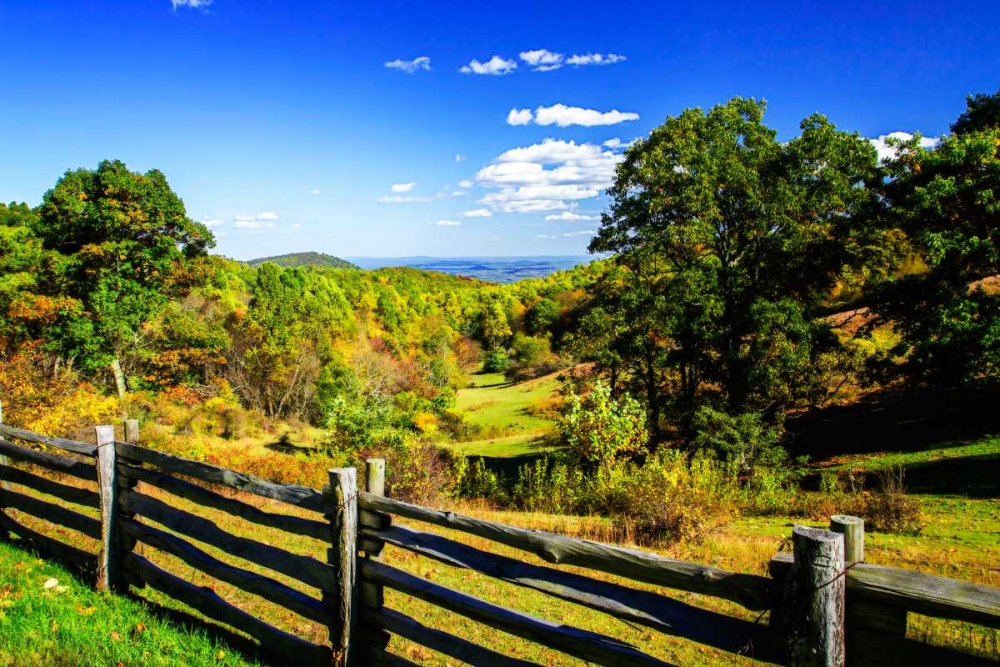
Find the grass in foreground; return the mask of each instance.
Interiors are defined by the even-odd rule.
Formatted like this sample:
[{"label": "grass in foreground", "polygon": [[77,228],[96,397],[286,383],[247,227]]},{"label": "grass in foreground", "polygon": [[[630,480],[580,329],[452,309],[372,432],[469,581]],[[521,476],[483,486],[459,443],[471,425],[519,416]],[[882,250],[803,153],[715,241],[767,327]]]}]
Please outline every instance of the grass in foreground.
[{"label": "grass in foreground", "polygon": [[235,666],[254,665],[224,646],[211,640],[202,632],[185,629],[156,617],[142,603],[118,596],[97,593],[66,570],[9,544],[0,543],[0,667],[71,666],[150,665]]}]

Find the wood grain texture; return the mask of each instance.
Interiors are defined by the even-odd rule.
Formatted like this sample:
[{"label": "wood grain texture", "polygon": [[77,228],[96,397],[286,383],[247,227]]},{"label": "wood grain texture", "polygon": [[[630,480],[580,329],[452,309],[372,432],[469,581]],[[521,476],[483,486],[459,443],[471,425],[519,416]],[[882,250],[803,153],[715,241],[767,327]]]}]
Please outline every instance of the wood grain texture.
[{"label": "wood grain texture", "polygon": [[125,587],[121,578],[120,543],[118,516],[118,491],[114,435],[114,426],[102,425],[95,428],[97,437],[97,477],[101,519],[101,547],[97,563],[97,590],[117,590]]},{"label": "wood grain texture", "polygon": [[383,608],[376,610],[366,610],[363,615],[363,620],[389,632],[436,651],[469,664],[485,667],[534,667],[536,663],[509,657],[442,631],[427,627],[415,620],[395,610]]},{"label": "wood grain texture", "polygon": [[0,423],[0,435],[25,441],[41,444],[92,457],[96,455],[96,446],[92,444],[86,443],[60,438],[56,438],[45,436],[23,429],[18,428]]},{"label": "wood grain texture", "polygon": [[958,580],[896,568],[858,564],[847,573],[847,587],[849,596],[875,601],[929,616],[975,623],[994,628],[1000,628],[1000,589]]},{"label": "wood grain texture", "polygon": [[146,483],[198,504],[220,510],[260,525],[274,528],[291,533],[311,537],[325,542],[329,541],[330,535],[328,522],[268,512],[259,509],[233,498],[229,498],[213,491],[175,477],[169,474],[119,463],[119,473],[125,477]]},{"label": "wood grain texture", "polygon": [[353,644],[356,620],[355,614],[359,592],[356,584],[357,574],[358,496],[357,473],[355,468],[329,469],[329,503],[335,508],[330,517],[332,546],[329,552],[329,561],[336,573],[337,585],[327,589],[327,601],[333,608],[334,621],[329,628],[335,666],[344,667],[359,663],[358,651]]},{"label": "wood grain texture", "polygon": [[402,527],[393,527],[383,531],[362,530],[362,534],[376,536],[387,543],[455,567],[470,569],[495,578],[528,588],[673,635],[683,637],[730,652],[765,657],[768,648],[767,627],[693,606],[671,598],[551,568],[531,564],[477,549],[443,537]]},{"label": "wood grain texture", "polygon": [[52,470],[89,481],[96,481],[97,474],[95,465],[77,460],[64,456],[50,454],[34,450],[6,441],[0,440],[0,454],[15,460],[34,464]]},{"label": "wood grain texture", "polygon": [[60,506],[47,501],[12,491],[0,491],[0,506],[15,509],[37,518],[75,530],[94,539],[101,539],[101,524],[99,520]]},{"label": "wood grain texture", "polygon": [[498,606],[375,561],[365,560],[359,562],[360,571],[365,578],[444,608],[471,619],[595,664],[606,665],[636,665],[661,667],[669,664],[641,652],[629,645],[609,637],[542,619]]},{"label": "wood grain texture", "polygon": [[794,526],[793,532],[794,561],[785,584],[782,614],[787,640],[787,657],[791,667],[843,667],[846,659],[845,640],[845,592],[843,535],[831,531],[803,526]]},{"label": "wood grain texture", "polygon": [[858,517],[846,515],[833,515],[830,520],[829,530],[844,535],[845,564],[849,565],[864,561],[865,533],[865,527],[864,520]]},{"label": "wood grain texture", "polygon": [[123,531],[133,536],[143,543],[171,554],[179,558],[189,565],[215,578],[233,585],[248,593],[255,594],[311,620],[324,624],[330,623],[330,614],[320,601],[272,579],[226,564],[179,538],[159,529],[132,521],[125,520],[121,523]]},{"label": "wood grain texture", "polygon": [[770,607],[770,579],[756,575],[736,573],[709,566],[670,559],[651,553],[538,531],[517,528],[453,513],[434,510],[396,500],[360,493],[361,508],[394,514],[475,535],[535,554],[547,562],[584,567],[644,582],[732,600],[754,610],[764,610]]},{"label": "wood grain texture", "polygon": [[330,649],[304,640],[265,623],[225,601],[209,588],[195,586],[161,569],[142,556],[135,554],[128,554],[125,559],[126,568],[148,585],[189,606],[211,618],[245,632],[258,641],[263,649],[280,658],[277,664],[301,665],[309,667],[328,667],[331,663]]},{"label": "wood grain texture", "polygon": [[15,484],[30,488],[41,493],[83,506],[95,508],[99,507],[99,496],[94,490],[63,484],[18,468],[10,466],[0,465],[0,479]]},{"label": "wood grain texture", "polygon": [[127,443],[117,442],[116,447],[119,456],[127,459],[157,466],[167,472],[184,475],[207,482],[219,484],[283,502],[305,509],[325,513],[322,494],[317,490],[302,486],[277,484],[260,478],[209,464],[193,461]]},{"label": "wood grain texture", "polygon": [[139,493],[133,492],[123,499],[123,508],[137,516],[146,517],[178,533],[213,546],[245,560],[253,562],[296,579],[310,586],[325,590],[336,589],[337,581],[334,569],[312,557],[297,554],[247,538],[239,537],[222,530],[209,520],[176,509],[161,501]]}]

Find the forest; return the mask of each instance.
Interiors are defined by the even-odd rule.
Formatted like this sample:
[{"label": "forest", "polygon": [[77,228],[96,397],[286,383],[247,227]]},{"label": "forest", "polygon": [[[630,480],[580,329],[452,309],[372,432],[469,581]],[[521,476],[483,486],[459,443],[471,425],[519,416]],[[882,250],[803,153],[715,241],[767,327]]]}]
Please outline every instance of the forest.
[{"label": "forest", "polygon": [[[365,271],[325,255],[315,261],[240,263],[211,253],[215,243],[210,229],[188,217],[182,200],[159,170],[138,174],[116,159],[64,173],[36,206],[0,203],[0,389],[6,422],[54,435],[83,437],[95,423],[130,416],[144,421],[144,444],[290,482],[322,484],[326,468],[376,455],[387,458],[390,495],[432,503],[448,498],[477,499],[494,507],[618,517],[635,540],[695,539],[734,513],[850,511],[865,516],[876,530],[919,531],[921,510],[903,492],[903,480],[887,474],[864,490],[848,470],[820,469],[810,463],[831,453],[828,445],[799,433],[810,417],[886,395],[911,396],[916,391],[992,392],[1000,374],[1000,92],[973,96],[937,146],[922,147],[919,136],[894,143],[894,156],[881,161],[872,142],[815,114],[802,121],[799,135],[784,142],[765,122],[765,102],[741,98],[674,116],[626,150],[590,251],[608,257],[572,270],[504,285],[402,267]],[[539,394],[500,420],[483,417],[527,387]],[[518,440],[519,428],[533,420],[540,428]],[[513,438],[520,445],[514,457],[503,446]]]}]

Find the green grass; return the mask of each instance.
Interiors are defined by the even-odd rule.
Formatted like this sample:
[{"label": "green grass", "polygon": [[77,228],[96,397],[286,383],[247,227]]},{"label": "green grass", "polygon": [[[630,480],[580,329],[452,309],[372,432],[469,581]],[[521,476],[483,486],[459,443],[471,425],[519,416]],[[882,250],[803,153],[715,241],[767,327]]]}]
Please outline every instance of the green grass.
[{"label": "green grass", "polygon": [[112,665],[194,665],[231,666],[252,665],[225,646],[211,640],[203,632],[186,629],[158,618],[142,603],[121,597],[97,593],[66,570],[11,545],[0,542],[0,667],[64,666],[101,667]]},{"label": "green grass", "polygon": [[491,430],[495,436],[449,445],[452,450],[463,455],[505,458],[535,454],[551,447],[545,444],[546,438],[555,432],[555,422],[551,419],[530,414],[528,409],[531,405],[555,395],[558,388],[558,373],[515,384],[507,382],[503,374],[480,374],[472,376],[472,385],[458,392],[457,405],[464,413],[468,422],[481,428]]},{"label": "green grass", "polygon": [[907,491],[914,494],[952,495],[983,498],[1000,497],[1000,437],[994,436],[971,442],[955,442],[913,451],[880,452],[872,454],[857,455],[833,459],[827,469],[836,470],[859,469],[868,472],[877,472],[883,470],[902,470]]}]

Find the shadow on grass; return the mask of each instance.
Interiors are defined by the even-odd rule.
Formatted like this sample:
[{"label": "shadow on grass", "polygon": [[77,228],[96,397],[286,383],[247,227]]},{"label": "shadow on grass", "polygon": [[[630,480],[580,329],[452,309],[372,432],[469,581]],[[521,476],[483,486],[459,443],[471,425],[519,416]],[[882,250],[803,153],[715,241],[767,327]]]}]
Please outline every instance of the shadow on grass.
[{"label": "shadow on grass", "polygon": [[310,446],[296,445],[290,441],[288,434],[284,434],[277,442],[265,444],[263,448],[285,454],[298,454],[311,455],[317,453],[317,448]]},{"label": "shadow on grass", "polygon": [[838,455],[871,453],[884,451],[909,452],[952,446],[1000,432],[1000,386],[953,389],[913,388],[885,391],[848,406],[833,406],[794,416],[786,422],[790,437],[789,450],[795,456],[807,455],[814,461],[821,461]]},{"label": "shadow on grass", "polygon": [[960,495],[972,498],[993,498],[1000,497],[1000,454],[987,454],[974,456],[908,464],[903,467],[907,493],[915,494],[949,494]]}]

